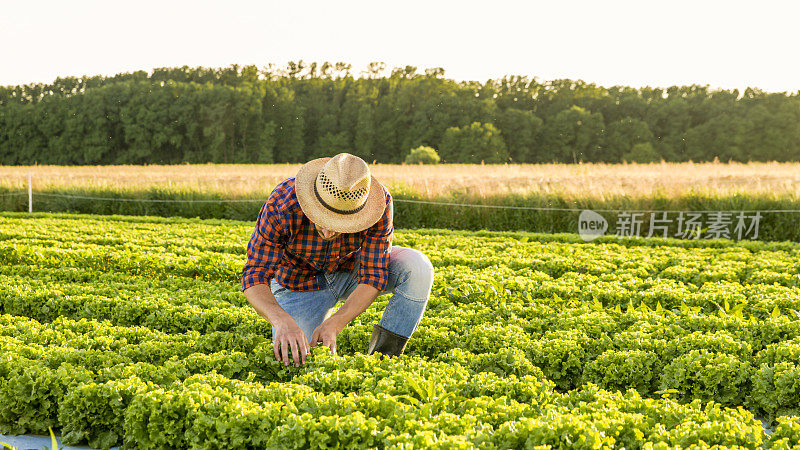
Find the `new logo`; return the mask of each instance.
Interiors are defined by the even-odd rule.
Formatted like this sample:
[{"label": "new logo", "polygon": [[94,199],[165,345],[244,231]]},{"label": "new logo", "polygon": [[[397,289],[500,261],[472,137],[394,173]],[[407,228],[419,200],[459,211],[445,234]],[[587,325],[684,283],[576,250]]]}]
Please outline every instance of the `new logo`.
[{"label": "new logo", "polygon": [[590,241],[604,235],[608,228],[608,223],[604,217],[597,213],[591,210],[582,210],[579,216],[578,225],[580,237],[585,241]]}]

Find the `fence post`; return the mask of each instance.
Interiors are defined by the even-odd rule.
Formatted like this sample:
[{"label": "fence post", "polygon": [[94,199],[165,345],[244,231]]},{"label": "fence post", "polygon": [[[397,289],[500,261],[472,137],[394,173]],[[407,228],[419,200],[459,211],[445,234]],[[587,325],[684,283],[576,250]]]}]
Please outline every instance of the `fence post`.
[{"label": "fence post", "polygon": [[31,213],[33,212],[32,199],[32,187],[31,174],[29,171],[28,176],[28,203],[29,209],[28,207],[28,212]]}]

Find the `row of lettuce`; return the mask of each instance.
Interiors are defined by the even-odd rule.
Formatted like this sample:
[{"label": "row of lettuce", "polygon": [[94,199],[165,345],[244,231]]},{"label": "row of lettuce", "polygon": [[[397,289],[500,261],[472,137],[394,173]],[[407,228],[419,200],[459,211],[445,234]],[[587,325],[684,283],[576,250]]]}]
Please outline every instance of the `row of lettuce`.
[{"label": "row of lettuce", "polygon": [[[477,373],[522,378],[544,374],[558,392],[570,392],[592,383],[610,390],[636,389],[644,397],[670,396],[681,402],[712,400],[728,406],[744,406],[770,416],[796,413],[800,398],[796,380],[800,378],[800,322],[781,314],[764,320],[747,320],[735,315],[707,315],[688,307],[683,312],[602,309],[597,305],[576,305],[556,298],[528,300],[486,290],[480,302],[456,292],[434,296],[416,339],[412,340],[408,353],[436,361],[468,367]],[[5,320],[0,332],[4,339],[3,353],[25,358],[16,360],[29,371],[33,360],[53,371],[63,367],[72,375],[76,366],[96,373],[109,368],[128,374],[133,371],[144,380],[176,381],[168,376],[146,371],[162,366],[171,371],[202,374],[214,369],[225,376],[265,383],[283,379],[273,361],[267,323],[253,314],[250,308],[219,301],[216,311],[191,304],[208,302],[196,294],[203,291],[214,292],[213,283],[194,281],[195,289],[159,302],[159,292],[149,298],[137,282],[152,286],[152,280],[118,274],[113,277],[128,278],[128,290],[120,289],[116,300],[93,293],[91,283],[83,294],[70,290],[81,285],[60,281],[58,269],[37,289],[23,282],[28,279],[4,274],[1,301]],[[377,320],[377,312],[371,310],[363,320],[347,328],[340,337],[339,352],[352,353],[364,350],[371,320]],[[13,376],[4,374],[9,390],[4,403],[11,408],[23,387]],[[21,415],[29,414],[41,402],[38,395],[33,402],[18,404],[15,410]],[[65,425],[54,421],[60,403],[52,398],[49,425]],[[60,392],[48,383],[33,383],[49,392]],[[11,268],[3,271],[30,274],[30,268]],[[70,268],[61,270],[71,277],[81,270]],[[102,284],[96,290],[106,292],[114,285]],[[110,381],[102,376],[91,383]],[[36,380],[28,371],[22,378]]]},{"label": "row of lettuce", "polygon": [[[0,432],[46,432],[48,426],[61,430],[67,443],[87,442],[102,449],[117,444],[138,448],[315,447],[341,442],[347,447],[514,448],[539,445],[568,448],[640,448],[709,445],[786,448],[800,444],[800,245],[722,242],[655,246],[631,241],[587,244],[562,241],[537,242],[526,236],[484,233],[481,237],[426,231],[397,233],[395,244],[415,247],[428,254],[436,268],[434,292],[418,332],[409,343],[407,357],[382,361],[361,355],[388,299],[384,296],[339,335],[339,358],[316,352],[309,366],[284,368],[273,359],[269,324],[252,310],[240,292],[236,270],[241,267],[247,227],[226,223],[77,217],[0,219]],[[766,437],[753,413],[773,423],[775,432]]]},{"label": "row of lettuce", "polygon": [[[434,294],[417,336],[409,343],[409,353],[435,359],[455,348],[479,355],[499,355],[514,351],[514,358],[491,370],[522,376],[539,369],[564,392],[590,381],[608,389],[634,388],[647,397],[669,388],[676,390],[675,395],[685,401],[695,398],[715,401],[732,406],[744,405],[761,411],[768,416],[797,412],[800,395],[792,380],[800,377],[800,322],[791,310],[784,315],[776,305],[766,319],[746,318],[736,308],[721,309],[715,314],[704,314],[699,306],[684,306],[679,310],[651,309],[642,304],[638,307],[606,307],[599,302],[589,304],[553,297],[518,296],[508,290],[476,289],[471,285],[457,289],[444,289],[437,279]],[[169,335],[195,333],[207,339],[220,335],[266,340],[270,335],[270,325],[247,306],[224,301],[233,296],[228,286],[197,280],[183,280],[169,291],[170,281],[161,281],[157,288],[152,280],[117,274],[104,277],[100,273],[96,282],[69,282],[75,278],[92,279],[91,269],[39,269],[21,265],[0,268],[0,313],[51,323],[60,319],[104,321],[117,327],[137,327]],[[378,320],[385,298],[345,329],[339,339],[339,350],[352,353],[365,350],[370,324]],[[50,335],[39,330],[23,332],[37,338]],[[49,280],[35,279],[46,272]],[[119,341],[131,345],[127,338]]]},{"label": "row of lettuce", "polygon": [[0,428],[4,433],[43,432],[49,427],[60,428],[66,443],[86,442],[101,449],[120,444],[133,448],[244,448],[272,446],[303,448],[339,445],[344,448],[408,445],[423,448],[518,448],[533,444],[564,448],[655,448],[700,445],[788,448],[800,444],[798,417],[779,417],[773,434],[765,438],[761,423],[744,408],[727,408],[713,402],[642,398],[635,390],[611,392],[590,384],[562,393],[534,367],[528,375],[499,374],[486,370],[488,358],[499,369],[505,362],[515,366],[515,351],[496,358],[454,349],[435,362],[414,356],[382,360],[360,354],[332,357],[323,349],[316,349],[307,365],[297,368],[282,366],[272,358],[269,341],[244,338],[233,333],[171,335],[137,327],[115,327],[95,321],[60,319],[47,325],[15,316],[1,315]]},{"label": "row of lettuce", "polygon": [[[676,247],[623,246],[614,244],[580,245],[561,243],[523,243],[511,238],[482,239],[477,246],[464,237],[442,236],[407,233],[396,237],[395,244],[419,248],[428,256],[445,281],[452,285],[473,284],[477,281],[490,281],[518,292],[528,292],[538,297],[555,295],[590,302],[597,300],[607,305],[645,304],[649,307],[677,308],[683,303],[702,306],[706,312],[712,312],[726,301],[735,306],[742,305],[744,314],[763,318],[770,314],[776,305],[783,310],[800,310],[800,250],[754,251],[737,247],[687,249]],[[157,279],[184,277],[237,284],[245,255],[215,250],[225,245],[209,242],[209,248],[197,249],[194,243],[179,248],[178,244],[142,245],[91,244],[80,240],[64,241],[55,237],[37,240],[23,234],[11,234],[4,231],[5,236],[0,236],[0,264],[50,268],[89,268],[102,272],[117,272]],[[145,229],[141,234],[158,232]]]},{"label": "row of lettuce", "polygon": [[[413,247],[423,251],[437,267],[457,265],[477,269],[501,265],[517,271],[528,270],[557,278],[569,273],[597,276],[623,275],[670,280],[696,286],[711,282],[800,286],[800,243],[708,241],[683,241],[663,239],[603,239],[597,244],[578,245],[574,236],[537,235],[522,233],[478,233],[481,245],[475,245],[476,236],[457,232],[416,230],[396,233],[394,244]],[[209,280],[237,282],[244,261],[245,246],[254,226],[228,221],[197,221],[154,219],[87,216],[18,217],[0,213],[0,240],[3,244],[0,262],[52,266],[91,267],[153,277],[176,276],[198,277]]]}]

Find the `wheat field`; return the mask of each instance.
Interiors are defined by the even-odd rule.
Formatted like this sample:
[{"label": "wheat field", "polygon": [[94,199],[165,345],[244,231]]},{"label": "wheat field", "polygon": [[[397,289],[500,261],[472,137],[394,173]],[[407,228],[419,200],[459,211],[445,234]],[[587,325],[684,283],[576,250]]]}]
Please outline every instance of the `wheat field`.
[{"label": "wheat field", "polygon": [[[601,198],[623,195],[627,196],[678,195],[690,192],[721,194],[743,193],[800,196],[800,163],[688,163],[620,164],[585,164],[441,165],[430,166],[374,164],[370,165],[373,175],[394,193],[413,193],[421,197],[434,198],[456,192],[482,197],[500,195],[537,193],[556,194],[565,198]],[[197,165],[93,166],[0,166],[0,186],[9,189],[25,189],[29,173],[35,190],[62,187],[111,188],[126,190],[161,188],[176,190],[216,192],[237,196],[268,192],[281,180],[295,175],[300,164],[250,165],[201,164]]]}]

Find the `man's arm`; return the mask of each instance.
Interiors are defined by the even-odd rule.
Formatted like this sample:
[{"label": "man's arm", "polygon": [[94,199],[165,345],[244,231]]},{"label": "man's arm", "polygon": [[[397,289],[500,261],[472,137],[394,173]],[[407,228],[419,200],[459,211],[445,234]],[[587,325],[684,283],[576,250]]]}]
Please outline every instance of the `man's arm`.
[{"label": "man's arm", "polygon": [[242,271],[241,283],[243,291],[256,284],[268,284],[274,275],[275,269],[281,260],[288,239],[277,203],[280,197],[276,189],[271,195],[260,211],[256,221],[255,228],[248,243],[246,253],[247,258]]},{"label": "man's arm", "polygon": [[336,346],[336,337],[341,330],[356,317],[362,313],[372,304],[379,294],[386,286],[388,279],[388,264],[393,235],[393,206],[391,196],[387,194],[387,205],[381,218],[378,222],[367,230],[360,257],[359,278],[359,283],[340,309],[334,314],[323,322],[312,334],[310,342],[313,346],[320,342],[331,349],[331,353],[335,354]]},{"label": "man's arm", "polygon": [[[255,284],[245,290],[244,294],[250,304],[258,313],[272,324],[276,338],[273,344],[274,357],[278,360],[282,360],[285,366],[289,364],[289,350],[291,350],[293,361],[297,367],[300,363],[305,364],[307,354],[309,350],[309,346],[304,334],[290,315],[283,310],[277,302],[268,284]],[[279,350],[283,350],[282,355]]]},{"label": "man's arm", "polygon": [[296,367],[305,361],[309,348],[305,335],[290,315],[279,306],[268,284],[274,275],[275,268],[282,258],[288,237],[282,215],[277,205],[285,191],[276,188],[259,213],[255,228],[247,247],[247,259],[242,274],[242,285],[244,294],[251,306],[263,317],[272,324],[274,337],[273,349],[276,359],[288,366],[290,350]]},{"label": "man's arm", "polygon": [[391,196],[387,193],[386,198],[387,203],[382,217],[371,227],[367,230],[360,254],[359,284],[371,285],[379,291],[385,290],[388,279],[388,266],[393,238],[393,204]]},{"label": "man's arm", "polygon": [[336,338],[345,326],[362,313],[371,305],[381,292],[373,286],[366,284],[358,284],[342,306],[319,326],[314,331],[311,337],[311,344],[315,345],[319,342],[328,347],[332,354],[336,354]]}]

